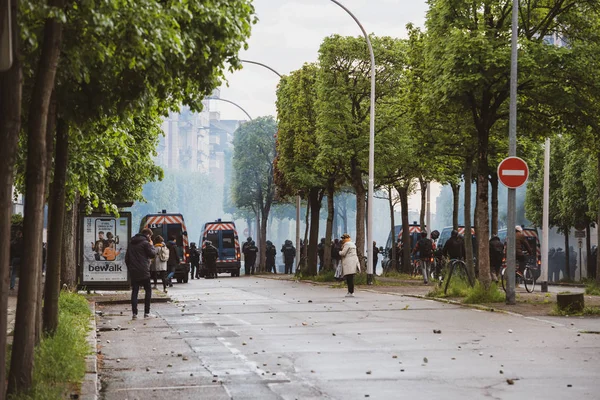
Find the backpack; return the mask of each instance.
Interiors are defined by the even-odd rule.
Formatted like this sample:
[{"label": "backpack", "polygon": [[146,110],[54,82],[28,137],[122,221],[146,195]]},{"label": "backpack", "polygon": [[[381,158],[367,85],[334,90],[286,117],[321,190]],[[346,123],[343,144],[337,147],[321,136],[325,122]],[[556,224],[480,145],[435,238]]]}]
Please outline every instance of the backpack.
[{"label": "backpack", "polygon": [[432,255],[432,243],[430,239],[426,238],[421,238],[418,243],[420,255],[420,258],[430,258]]},{"label": "backpack", "polygon": [[160,247],[158,254],[160,261],[164,262],[168,261],[169,257],[169,252],[164,250],[166,250],[166,248],[164,247]]}]

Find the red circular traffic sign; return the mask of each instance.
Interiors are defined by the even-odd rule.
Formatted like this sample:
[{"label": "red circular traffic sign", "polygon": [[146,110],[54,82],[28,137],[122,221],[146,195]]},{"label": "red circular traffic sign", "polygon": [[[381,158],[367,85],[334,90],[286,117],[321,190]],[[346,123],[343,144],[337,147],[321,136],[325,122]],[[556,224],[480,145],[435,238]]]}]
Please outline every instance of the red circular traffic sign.
[{"label": "red circular traffic sign", "polygon": [[501,183],[508,188],[515,189],[525,184],[528,178],[529,172],[527,163],[519,157],[507,157],[499,164],[497,172],[498,172],[498,177]]}]

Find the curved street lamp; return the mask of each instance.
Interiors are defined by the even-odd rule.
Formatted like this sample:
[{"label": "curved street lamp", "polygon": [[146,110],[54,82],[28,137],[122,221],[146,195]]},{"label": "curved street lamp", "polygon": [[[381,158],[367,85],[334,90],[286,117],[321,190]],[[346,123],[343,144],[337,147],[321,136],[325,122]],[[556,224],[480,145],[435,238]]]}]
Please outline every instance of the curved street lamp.
[{"label": "curved street lamp", "polygon": [[247,111],[238,104],[232,101],[218,97],[215,97],[211,96],[206,98],[208,100],[216,100],[225,102],[231,104],[235,106],[245,113],[248,117],[251,122],[253,119]]},{"label": "curved street lamp", "polygon": [[370,54],[371,62],[371,80],[370,113],[369,159],[368,185],[367,210],[367,284],[373,284],[373,254],[372,233],[373,211],[374,172],[374,142],[375,120],[375,57],[370,39],[366,31],[360,22],[354,14],[337,0],[329,0],[339,6],[351,16],[360,28],[366,40]]}]

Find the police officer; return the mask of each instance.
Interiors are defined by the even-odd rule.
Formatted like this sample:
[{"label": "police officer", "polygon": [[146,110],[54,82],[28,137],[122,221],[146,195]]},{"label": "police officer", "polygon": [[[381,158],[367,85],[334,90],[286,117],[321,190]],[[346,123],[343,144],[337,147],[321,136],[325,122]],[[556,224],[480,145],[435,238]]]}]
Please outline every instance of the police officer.
[{"label": "police officer", "polygon": [[195,276],[198,280],[199,278],[199,271],[200,253],[196,246],[196,243],[192,242],[190,245],[189,254],[191,266],[191,278],[192,280]]},{"label": "police officer", "polygon": [[250,245],[251,242],[253,242],[252,237],[248,237],[246,241],[242,245],[242,253],[246,254],[245,253],[246,248]]},{"label": "police officer", "polygon": [[243,250],[245,262],[244,266],[246,275],[254,274],[254,267],[257,257],[258,249],[255,245],[255,242],[251,240],[244,250]]},{"label": "police officer", "polygon": [[282,254],[283,252],[285,267],[285,274],[291,274],[293,270],[293,265],[296,254],[296,250],[291,241],[290,240],[286,240],[281,250]]},{"label": "police officer", "polygon": [[213,279],[217,277],[216,266],[216,261],[218,257],[218,249],[214,246],[213,246],[211,241],[208,240],[204,242],[204,247],[202,250],[202,254],[203,262],[206,268],[206,274],[205,279]]},{"label": "police officer", "polygon": [[266,266],[267,272],[271,272],[271,271],[276,274],[277,273],[276,268],[275,257],[276,259],[276,249],[272,242],[267,240],[266,245]]}]

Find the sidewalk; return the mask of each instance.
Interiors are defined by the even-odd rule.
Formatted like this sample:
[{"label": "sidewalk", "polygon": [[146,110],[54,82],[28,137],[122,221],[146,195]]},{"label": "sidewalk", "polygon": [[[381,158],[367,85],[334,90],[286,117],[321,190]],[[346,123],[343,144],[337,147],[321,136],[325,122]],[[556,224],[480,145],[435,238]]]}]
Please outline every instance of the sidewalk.
[{"label": "sidewalk", "polygon": [[[534,293],[527,293],[524,288],[517,288],[517,304],[513,305],[508,305],[504,303],[494,303],[467,305],[468,306],[497,311],[509,312],[531,317],[548,316],[553,310],[556,303],[556,297],[557,293],[540,293],[540,286],[536,286]],[[357,285],[356,291],[365,290],[375,292],[423,298],[430,298],[426,296],[434,287],[432,283],[427,285],[423,284],[421,280],[404,280],[379,276],[376,276],[375,281],[379,284],[373,285]],[[288,280],[323,286],[336,287],[344,283],[336,282],[318,282],[307,280],[298,280],[292,275],[258,275],[258,277],[269,279]],[[600,296],[596,296],[584,295],[585,307],[600,307]],[[435,300],[442,301],[448,300],[461,303],[461,298],[431,298]],[[565,287],[563,291],[569,291],[569,287]],[[588,316],[584,318],[599,318],[592,316]],[[389,286],[385,284],[389,282]]]}]

